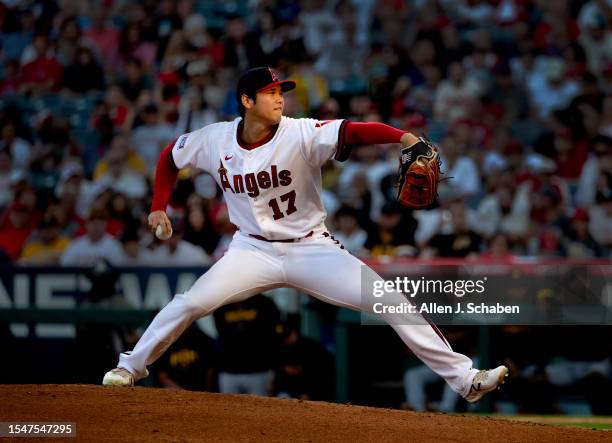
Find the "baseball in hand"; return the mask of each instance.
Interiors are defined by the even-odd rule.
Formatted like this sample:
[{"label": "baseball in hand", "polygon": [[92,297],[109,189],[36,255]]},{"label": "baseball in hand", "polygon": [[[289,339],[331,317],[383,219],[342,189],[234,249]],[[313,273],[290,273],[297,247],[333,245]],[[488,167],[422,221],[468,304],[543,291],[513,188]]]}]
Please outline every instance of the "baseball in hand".
[{"label": "baseball in hand", "polygon": [[156,237],[161,240],[166,240],[168,239],[172,236],[173,232],[171,227],[169,233],[164,233],[163,229],[161,224],[157,226],[155,233]]}]

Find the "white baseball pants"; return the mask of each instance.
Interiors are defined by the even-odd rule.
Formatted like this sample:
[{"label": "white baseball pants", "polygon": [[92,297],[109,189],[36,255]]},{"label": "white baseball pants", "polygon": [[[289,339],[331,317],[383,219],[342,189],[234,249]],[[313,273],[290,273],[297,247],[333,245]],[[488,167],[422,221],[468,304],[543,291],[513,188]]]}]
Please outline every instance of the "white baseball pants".
[{"label": "white baseball pants", "polygon": [[[118,365],[132,372],[137,380],[147,376],[146,366],[156,361],[193,321],[211,313],[222,305],[243,300],[258,293],[278,287],[291,287],[338,306],[359,310],[361,306],[361,272],[371,273],[368,278],[379,278],[375,272],[351,255],[321,229],[312,236],[295,243],[268,242],[237,232],[226,254],[195,282],[192,288],[185,293],[177,295],[159,312],[131,352],[121,353]],[[398,321],[381,316],[390,324],[413,353],[435,372],[446,380],[453,390],[464,396],[469,392],[472,378],[477,371],[472,368],[472,362],[467,356],[454,352],[436,328],[423,321],[419,324],[392,324]]]}]

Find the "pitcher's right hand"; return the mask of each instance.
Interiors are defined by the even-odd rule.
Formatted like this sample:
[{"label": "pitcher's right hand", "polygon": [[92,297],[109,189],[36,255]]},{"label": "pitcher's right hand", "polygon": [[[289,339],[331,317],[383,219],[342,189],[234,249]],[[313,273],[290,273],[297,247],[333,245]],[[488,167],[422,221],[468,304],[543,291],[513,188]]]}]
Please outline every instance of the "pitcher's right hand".
[{"label": "pitcher's right hand", "polygon": [[148,221],[149,229],[159,238],[164,240],[169,238],[172,234],[172,228],[171,223],[167,215],[164,211],[159,210],[150,213],[148,217]]}]

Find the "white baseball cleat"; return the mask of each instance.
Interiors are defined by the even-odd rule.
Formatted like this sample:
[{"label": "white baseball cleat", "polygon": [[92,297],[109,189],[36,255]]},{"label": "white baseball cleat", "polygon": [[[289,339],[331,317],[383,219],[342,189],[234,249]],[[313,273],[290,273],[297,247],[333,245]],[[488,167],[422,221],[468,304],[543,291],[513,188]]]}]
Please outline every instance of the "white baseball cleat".
[{"label": "white baseball cleat", "polygon": [[499,388],[504,383],[506,378],[508,375],[508,368],[502,365],[490,370],[481,370],[476,373],[473,379],[469,392],[465,398],[468,402],[473,403],[478,401],[486,394]]},{"label": "white baseball cleat", "polygon": [[126,369],[118,367],[113,369],[105,374],[102,384],[106,386],[134,386],[134,375]]}]

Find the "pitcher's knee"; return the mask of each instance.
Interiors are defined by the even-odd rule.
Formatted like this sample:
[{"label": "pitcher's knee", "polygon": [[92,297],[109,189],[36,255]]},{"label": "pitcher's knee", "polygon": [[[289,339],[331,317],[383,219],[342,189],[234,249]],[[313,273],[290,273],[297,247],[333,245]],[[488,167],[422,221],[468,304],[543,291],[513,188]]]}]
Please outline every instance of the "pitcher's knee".
[{"label": "pitcher's knee", "polygon": [[197,319],[203,317],[209,313],[210,313],[210,309],[200,305],[191,297],[189,297],[188,293],[174,295],[173,303],[174,302],[180,305],[185,314],[194,319]]}]

